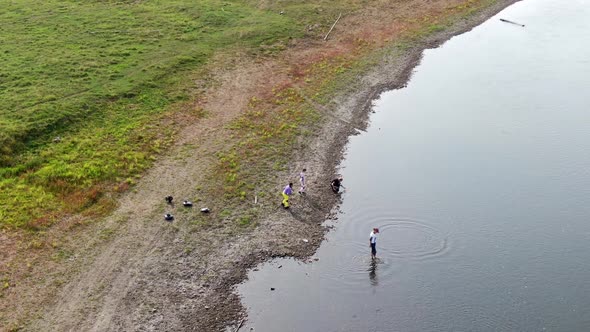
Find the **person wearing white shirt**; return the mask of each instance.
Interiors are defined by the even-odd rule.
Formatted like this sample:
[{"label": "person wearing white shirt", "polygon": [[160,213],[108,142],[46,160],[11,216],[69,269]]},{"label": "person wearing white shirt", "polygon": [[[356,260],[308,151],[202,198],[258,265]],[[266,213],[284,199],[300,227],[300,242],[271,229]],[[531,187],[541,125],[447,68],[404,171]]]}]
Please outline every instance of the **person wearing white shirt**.
[{"label": "person wearing white shirt", "polygon": [[373,260],[374,258],[375,260],[377,251],[376,250],[376,243],[377,235],[375,234],[379,233],[379,229],[377,228],[373,228],[373,230],[370,234],[370,241],[371,253]]},{"label": "person wearing white shirt", "polygon": [[299,194],[305,194],[306,185],[306,181],[305,176],[306,168],[303,168],[302,172],[300,174],[300,182],[301,188],[300,186]]}]

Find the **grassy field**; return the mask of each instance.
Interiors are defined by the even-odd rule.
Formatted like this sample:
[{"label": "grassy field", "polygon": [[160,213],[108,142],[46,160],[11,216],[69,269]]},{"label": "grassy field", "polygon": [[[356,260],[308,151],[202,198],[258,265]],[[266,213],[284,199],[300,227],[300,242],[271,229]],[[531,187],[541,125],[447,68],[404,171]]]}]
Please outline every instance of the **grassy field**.
[{"label": "grassy field", "polygon": [[263,5],[253,1],[180,0],[164,1],[14,1],[0,0],[0,36],[2,65],[0,69],[0,228],[41,229],[64,214],[77,212],[98,213],[108,211],[114,202],[106,193],[126,190],[172,140],[175,131],[173,122],[165,120],[195,95],[191,89],[192,79],[207,69],[214,54],[238,49],[254,56],[270,55],[284,48],[289,39],[301,37],[310,23],[328,27],[338,11],[355,9],[363,1],[319,1],[311,3],[292,1]]}]

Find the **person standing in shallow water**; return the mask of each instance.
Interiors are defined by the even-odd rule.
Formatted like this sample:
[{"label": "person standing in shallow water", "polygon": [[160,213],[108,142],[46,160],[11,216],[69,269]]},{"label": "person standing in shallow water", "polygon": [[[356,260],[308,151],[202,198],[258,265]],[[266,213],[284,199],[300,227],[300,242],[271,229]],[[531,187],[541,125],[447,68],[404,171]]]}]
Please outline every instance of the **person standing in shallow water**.
[{"label": "person standing in shallow water", "polygon": [[299,191],[297,192],[300,194],[305,194],[306,184],[305,180],[306,182],[305,176],[306,168],[303,168],[302,172],[300,174],[300,184],[301,186]]},{"label": "person standing in shallow water", "polygon": [[375,234],[379,233],[379,229],[377,228],[373,228],[372,232],[370,234],[370,239],[371,255],[374,260],[375,260],[377,251],[376,250],[376,243],[377,235]]},{"label": "person standing in shallow water", "polygon": [[289,207],[289,196],[292,195],[293,191],[292,187],[293,183],[289,183],[284,189],[282,192],[283,200],[281,204],[285,209],[288,209]]}]

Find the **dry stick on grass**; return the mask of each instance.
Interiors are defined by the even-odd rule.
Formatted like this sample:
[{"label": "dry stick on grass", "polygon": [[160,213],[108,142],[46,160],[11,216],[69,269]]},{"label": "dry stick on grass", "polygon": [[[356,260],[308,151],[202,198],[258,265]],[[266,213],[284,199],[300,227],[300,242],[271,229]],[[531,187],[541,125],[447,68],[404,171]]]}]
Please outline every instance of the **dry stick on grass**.
[{"label": "dry stick on grass", "polygon": [[329,35],[341,17],[342,15],[342,13],[340,13],[338,17],[328,32],[324,38],[324,41],[326,41]]}]

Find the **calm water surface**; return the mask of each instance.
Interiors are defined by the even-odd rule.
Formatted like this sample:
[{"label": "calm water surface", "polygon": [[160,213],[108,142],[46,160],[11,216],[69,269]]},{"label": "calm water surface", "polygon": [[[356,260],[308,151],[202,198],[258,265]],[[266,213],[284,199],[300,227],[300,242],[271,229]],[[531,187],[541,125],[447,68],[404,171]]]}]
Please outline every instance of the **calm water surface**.
[{"label": "calm water surface", "polygon": [[[339,219],[316,255],[320,260],[309,265],[286,259],[262,265],[239,290],[249,311],[249,320],[241,330],[280,331],[590,331],[590,0],[527,0],[514,5],[470,32],[452,39],[440,48],[427,51],[407,88],[385,93],[376,101],[369,131],[351,139],[342,168],[346,190]],[[368,240],[371,227],[380,227],[377,264],[371,263]],[[527,24],[525,28],[500,22],[500,17]]]}]

